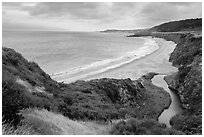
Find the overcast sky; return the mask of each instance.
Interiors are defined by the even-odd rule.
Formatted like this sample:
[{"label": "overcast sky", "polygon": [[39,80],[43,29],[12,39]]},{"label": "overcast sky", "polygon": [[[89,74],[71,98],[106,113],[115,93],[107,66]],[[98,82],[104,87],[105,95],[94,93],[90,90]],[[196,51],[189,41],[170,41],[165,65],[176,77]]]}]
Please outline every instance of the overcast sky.
[{"label": "overcast sky", "polygon": [[182,19],[202,17],[202,2],[196,3],[158,3],[160,2],[152,3],[147,2],[145,3],[137,3],[139,2],[131,3],[116,3],[118,2],[110,3],[95,3],[89,2],[81,3],[83,2],[71,3],[67,2],[51,3],[46,2],[46,3],[7,3],[3,2],[3,15],[2,20],[3,30],[59,30],[82,31],[95,31],[109,29],[133,29],[146,28],[163,23],[169,21]]}]

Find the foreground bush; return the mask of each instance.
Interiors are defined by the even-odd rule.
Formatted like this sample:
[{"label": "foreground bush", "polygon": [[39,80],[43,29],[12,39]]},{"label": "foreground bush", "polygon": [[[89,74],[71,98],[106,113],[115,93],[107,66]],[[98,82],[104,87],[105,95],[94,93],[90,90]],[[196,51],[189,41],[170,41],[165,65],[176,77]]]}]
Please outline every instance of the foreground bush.
[{"label": "foreground bush", "polygon": [[12,126],[9,124],[7,124],[3,123],[2,126],[2,135],[35,135],[39,134],[37,133],[31,129],[32,128],[26,125],[22,126],[17,126],[16,128]]},{"label": "foreground bush", "polygon": [[151,119],[145,119],[141,120],[135,119],[130,119],[126,121],[122,121],[118,123],[114,126],[112,128],[110,132],[110,134],[121,135],[182,135],[183,133],[170,128],[167,128],[166,125],[159,123],[155,120]]},{"label": "foreground bush", "polygon": [[199,115],[187,115],[183,114],[181,115],[177,115],[173,117],[170,121],[171,124],[173,128],[184,132],[187,134],[191,135],[192,134],[201,134],[202,132],[202,117]]}]

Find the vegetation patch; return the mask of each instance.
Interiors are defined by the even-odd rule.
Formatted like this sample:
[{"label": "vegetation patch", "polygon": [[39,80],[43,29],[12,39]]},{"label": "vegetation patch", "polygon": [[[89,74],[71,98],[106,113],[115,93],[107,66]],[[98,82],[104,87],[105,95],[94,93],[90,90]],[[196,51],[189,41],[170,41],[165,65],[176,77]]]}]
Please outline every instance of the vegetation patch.
[{"label": "vegetation patch", "polygon": [[130,119],[126,121],[122,121],[118,123],[114,126],[112,128],[110,132],[110,134],[117,135],[182,135],[183,133],[170,128],[167,128],[166,125],[162,124],[157,121],[153,119],[144,119],[140,120],[136,119]]}]

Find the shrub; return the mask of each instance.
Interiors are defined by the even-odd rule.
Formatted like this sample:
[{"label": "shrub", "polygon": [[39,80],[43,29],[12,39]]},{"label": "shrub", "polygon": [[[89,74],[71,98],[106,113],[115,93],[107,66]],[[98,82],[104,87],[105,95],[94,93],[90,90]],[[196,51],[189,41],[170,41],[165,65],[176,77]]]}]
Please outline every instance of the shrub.
[{"label": "shrub", "polygon": [[179,81],[180,83],[184,81],[185,79],[185,78],[191,69],[191,67],[181,67],[180,69],[179,67],[178,75]]},{"label": "shrub", "polygon": [[42,135],[55,135],[60,133],[60,129],[51,123],[49,123],[47,122],[32,116],[27,116],[22,122],[21,120],[21,124],[25,124],[29,126],[34,132],[35,130],[35,133]]},{"label": "shrub", "polygon": [[[55,99],[54,100],[52,96],[50,97],[42,93],[32,93],[26,90],[26,88],[16,83],[15,80],[16,78],[8,73],[9,74],[5,73],[3,75],[4,75],[2,80],[2,99],[3,97],[2,104],[2,112],[3,120],[8,123],[12,124],[15,126],[19,123],[22,118],[22,116],[17,113],[19,113],[21,109],[23,109],[31,107],[37,107],[44,108],[49,110],[58,107],[57,101]],[[8,75],[5,76],[5,74],[6,74]]]},{"label": "shrub", "polygon": [[15,127],[11,126],[11,124],[7,124],[3,123],[2,126],[2,134],[5,135],[37,135],[38,133],[31,129],[31,127],[27,125],[20,125],[22,126],[18,125],[15,129]]},{"label": "shrub", "polygon": [[159,123],[155,120],[151,119],[145,119],[141,120],[135,119],[130,119],[126,121],[122,121],[113,126],[110,132],[110,134],[121,135],[179,135],[184,133],[177,131],[173,129],[167,128],[166,125]]},{"label": "shrub", "polygon": [[187,134],[201,134],[202,132],[202,117],[200,115],[196,115],[180,114],[182,115],[177,115],[173,117],[170,121],[170,123],[174,129],[182,131],[186,133]]}]

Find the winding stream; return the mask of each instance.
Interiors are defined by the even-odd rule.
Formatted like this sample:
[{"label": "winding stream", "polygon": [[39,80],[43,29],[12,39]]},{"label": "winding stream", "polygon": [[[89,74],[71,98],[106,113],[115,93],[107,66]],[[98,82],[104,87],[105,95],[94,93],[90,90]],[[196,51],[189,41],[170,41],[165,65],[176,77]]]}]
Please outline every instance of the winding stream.
[{"label": "winding stream", "polygon": [[152,77],[152,83],[157,86],[160,87],[164,88],[164,90],[165,90],[170,94],[172,102],[171,103],[168,109],[165,109],[161,114],[158,119],[160,123],[164,123],[165,124],[169,127],[171,127],[170,123],[170,119],[177,114],[181,113],[183,110],[181,106],[180,100],[177,94],[173,91],[169,89],[167,84],[164,79],[164,76],[166,75],[155,75],[153,79]]}]

